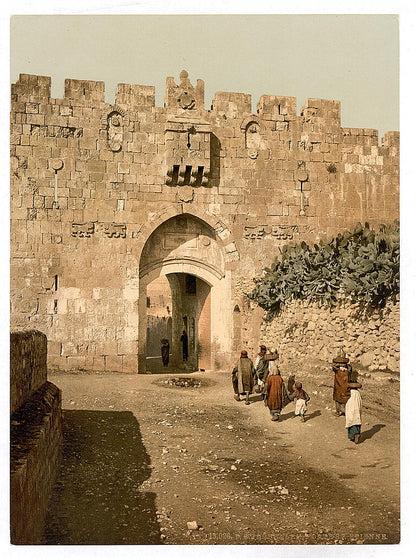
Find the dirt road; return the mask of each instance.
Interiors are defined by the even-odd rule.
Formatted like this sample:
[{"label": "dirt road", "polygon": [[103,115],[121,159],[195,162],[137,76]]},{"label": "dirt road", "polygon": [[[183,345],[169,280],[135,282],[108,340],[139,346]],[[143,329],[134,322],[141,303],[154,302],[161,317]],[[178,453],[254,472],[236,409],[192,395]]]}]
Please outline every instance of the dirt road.
[{"label": "dirt road", "polygon": [[[334,417],[333,410],[331,376],[318,368],[303,383],[311,398],[307,420],[304,424],[293,414],[294,403],[285,407],[280,422],[272,422],[260,396],[252,395],[250,406],[234,401],[229,372],[216,372],[149,374],[144,375],[60,373],[50,374],[48,378],[62,390],[63,398],[65,443],[62,471],[51,500],[43,544],[221,544],[371,544],[396,543],[399,539],[399,446],[398,393],[392,390],[394,379],[383,376],[369,378],[362,391],[364,406],[361,443],[356,445],[347,440],[344,417]],[[384,395],[385,406],[377,400]]]}]

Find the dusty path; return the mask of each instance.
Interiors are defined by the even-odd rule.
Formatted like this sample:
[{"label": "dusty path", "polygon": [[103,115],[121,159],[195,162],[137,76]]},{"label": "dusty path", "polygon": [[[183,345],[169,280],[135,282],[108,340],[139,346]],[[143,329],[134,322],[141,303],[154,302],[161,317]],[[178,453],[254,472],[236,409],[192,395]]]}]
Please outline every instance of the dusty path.
[{"label": "dusty path", "polygon": [[[367,544],[399,542],[399,425],[394,403],[380,413],[373,397],[370,405],[365,404],[372,392],[363,390],[364,403],[362,444],[348,442],[343,418],[333,416],[330,381],[322,375],[311,376],[305,385],[312,398],[306,423],[293,417],[293,403],[285,408],[280,422],[272,422],[259,396],[252,396],[253,403],[249,406],[234,401],[228,372],[193,373],[185,376],[203,384],[199,387],[181,387],[169,384],[169,378],[186,377],[172,371],[168,374],[141,375],[60,373],[48,377],[63,391],[65,446],[62,473],[52,498],[44,538],[44,544]],[[197,529],[188,528],[187,522],[196,522]],[[389,392],[390,385],[383,381],[382,388]]]}]

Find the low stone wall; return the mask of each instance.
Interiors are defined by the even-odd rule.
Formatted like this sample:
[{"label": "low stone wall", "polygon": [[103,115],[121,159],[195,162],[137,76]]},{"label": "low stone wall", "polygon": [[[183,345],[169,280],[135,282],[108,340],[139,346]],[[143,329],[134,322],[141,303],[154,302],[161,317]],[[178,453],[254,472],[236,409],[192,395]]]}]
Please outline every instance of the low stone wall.
[{"label": "low stone wall", "polygon": [[46,336],[36,331],[12,333],[11,338],[11,405],[12,409],[10,445],[11,455],[10,497],[11,527],[11,544],[39,544],[44,526],[44,522],[48,501],[60,467],[62,444],[61,391],[46,379]]},{"label": "low stone wall", "polygon": [[11,333],[10,344],[10,412],[12,413],[16,410],[41,386],[47,381],[47,366],[46,362],[47,346],[47,339],[45,334],[35,330],[29,330],[27,331],[15,332]]},{"label": "low stone wall", "polygon": [[279,350],[281,363],[300,362],[315,359],[331,362],[342,346],[351,360],[362,367],[371,370],[388,370],[399,373],[399,348],[400,304],[388,303],[384,309],[375,310],[370,314],[356,304],[345,303],[333,309],[305,302],[293,301],[285,306],[284,310],[278,317],[267,323],[263,322],[260,328],[261,333],[260,338],[262,343]]}]

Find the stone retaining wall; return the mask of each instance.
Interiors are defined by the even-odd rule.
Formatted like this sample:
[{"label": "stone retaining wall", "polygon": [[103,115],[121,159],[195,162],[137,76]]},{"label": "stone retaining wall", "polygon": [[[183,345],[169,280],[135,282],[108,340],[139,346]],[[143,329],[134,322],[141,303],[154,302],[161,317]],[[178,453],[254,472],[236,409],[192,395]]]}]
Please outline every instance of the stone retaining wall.
[{"label": "stone retaining wall", "polygon": [[256,303],[248,299],[244,294],[251,292],[254,285],[252,280],[241,277],[237,284],[236,299],[241,316],[241,344],[235,348],[236,352],[244,348],[253,356],[258,353],[258,345],[262,343],[271,348],[278,348],[281,364],[301,363],[315,359],[331,362],[342,346],[353,363],[370,370],[388,370],[399,373],[400,349],[400,304],[388,303],[385,308],[370,312],[359,305],[345,301],[333,309],[305,301],[293,301],[285,305],[280,315],[269,322],[264,321],[264,313]]},{"label": "stone retaining wall", "polygon": [[11,338],[11,405],[12,409],[10,442],[11,458],[10,497],[11,527],[11,544],[40,544],[48,501],[60,467],[62,446],[61,392],[56,386],[46,380],[46,336],[36,331],[12,333]]},{"label": "stone retaining wall", "polygon": [[399,372],[399,326],[400,311],[399,304],[388,303],[384,309],[375,311],[370,315],[363,312],[359,305],[346,303],[332,310],[317,304],[304,303],[296,301],[288,304],[280,316],[270,322],[261,324],[261,340],[268,346],[278,348],[282,362],[299,361],[318,359],[330,362],[342,346],[352,362],[370,370],[387,370]]}]

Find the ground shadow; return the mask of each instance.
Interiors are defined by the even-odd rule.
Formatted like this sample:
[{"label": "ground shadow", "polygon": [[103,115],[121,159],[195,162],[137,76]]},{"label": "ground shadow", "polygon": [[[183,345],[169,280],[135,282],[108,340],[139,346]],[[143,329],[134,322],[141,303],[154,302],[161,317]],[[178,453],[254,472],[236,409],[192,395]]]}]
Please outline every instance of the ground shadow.
[{"label": "ground shadow", "polygon": [[305,420],[308,421],[314,419],[316,417],[321,416],[321,414],[322,414],[320,410],[316,410],[312,413],[308,414],[305,415]]},{"label": "ground shadow", "polygon": [[361,443],[371,438],[382,429],[386,425],[382,424],[376,424],[368,430],[365,431],[360,434],[360,443]]},{"label": "ground shadow", "polygon": [[281,422],[289,419],[295,417],[295,412],[293,411],[290,412],[284,415],[282,414],[280,415],[279,422]]},{"label": "ground shadow", "polygon": [[[263,402],[263,394],[255,394],[250,396],[249,400],[251,403],[260,402],[260,401]],[[243,397],[245,396],[241,396],[239,397]]]},{"label": "ground shadow", "polygon": [[82,545],[87,544],[99,545],[142,544],[160,544],[160,532],[156,514],[155,493],[142,491],[141,484],[151,475],[150,460],[142,441],[139,424],[131,412],[112,412],[81,410],[64,410],[63,415],[64,447],[61,471],[49,504],[42,544]]}]

